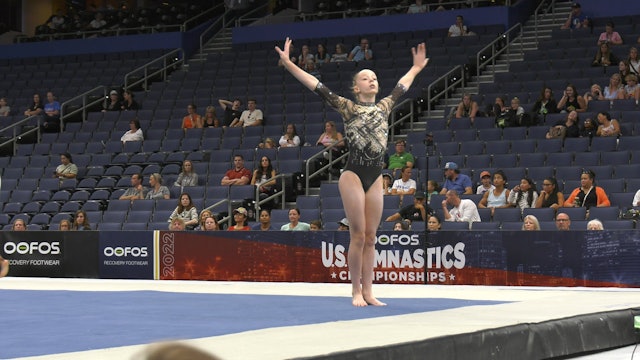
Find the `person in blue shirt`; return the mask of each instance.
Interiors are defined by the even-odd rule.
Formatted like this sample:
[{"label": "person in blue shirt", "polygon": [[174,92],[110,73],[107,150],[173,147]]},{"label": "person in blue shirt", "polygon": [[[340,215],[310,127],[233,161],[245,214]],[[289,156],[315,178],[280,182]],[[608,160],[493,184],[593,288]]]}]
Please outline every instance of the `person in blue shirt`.
[{"label": "person in blue shirt", "polygon": [[360,45],[355,46],[350,53],[348,57],[348,61],[357,61],[355,62],[366,60],[371,60],[373,57],[373,53],[370,47],[369,42],[367,38],[362,38],[360,41]]},{"label": "person in blue shirt", "polygon": [[572,3],[572,10],[568,18],[561,28],[564,29],[573,29],[588,28],[589,24],[589,19],[586,14],[582,13],[581,6],[579,3]]},{"label": "person in blue shirt", "polygon": [[61,107],[59,102],[55,98],[54,94],[51,92],[47,92],[47,102],[44,106],[44,112],[43,123],[41,126],[41,130],[44,132],[53,133],[60,132],[60,111]]},{"label": "person in blue shirt", "polygon": [[455,190],[459,194],[473,194],[472,182],[469,176],[460,173],[458,166],[455,162],[447,162],[444,168],[446,180],[441,190],[440,194],[444,195],[450,190]]}]

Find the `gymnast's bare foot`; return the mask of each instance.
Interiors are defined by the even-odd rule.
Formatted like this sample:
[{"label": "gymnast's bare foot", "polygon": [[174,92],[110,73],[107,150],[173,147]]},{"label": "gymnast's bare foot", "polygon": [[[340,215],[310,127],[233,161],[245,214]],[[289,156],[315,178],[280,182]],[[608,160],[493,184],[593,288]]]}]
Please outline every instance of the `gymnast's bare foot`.
[{"label": "gymnast's bare foot", "polygon": [[363,297],[361,293],[354,293],[352,299],[352,305],[358,307],[364,307],[368,305],[368,304]]},{"label": "gymnast's bare foot", "polygon": [[9,270],[9,261],[4,259],[2,260],[0,260],[0,278],[1,278],[7,275]]},{"label": "gymnast's bare foot", "polygon": [[387,304],[378,300],[378,299],[373,296],[364,296],[363,298],[366,302],[368,305],[377,306],[386,306]]}]

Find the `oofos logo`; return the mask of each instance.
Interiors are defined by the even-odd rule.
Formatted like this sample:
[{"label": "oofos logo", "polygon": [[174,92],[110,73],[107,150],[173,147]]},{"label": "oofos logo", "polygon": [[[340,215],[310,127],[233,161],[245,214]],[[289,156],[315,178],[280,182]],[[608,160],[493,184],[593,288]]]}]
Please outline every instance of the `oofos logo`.
[{"label": "oofos logo", "polygon": [[17,243],[11,242],[6,242],[4,245],[4,252],[7,254],[12,254],[16,253],[21,255],[38,253],[44,255],[56,255],[61,253],[60,246],[60,242],[21,242]]},{"label": "oofos logo", "polygon": [[103,250],[104,255],[109,257],[113,256],[120,257],[126,256],[141,257],[146,257],[148,254],[147,247],[105,247],[104,252]]},{"label": "oofos logo", "polygon": [[397,243],[404,246],[409,245],[419,245],[419,235],[415,234],[411,235],[405,234],[397,235],[399,234],[385,235],[384,234],[378,236],[376,240],[378,244],[385,246],[389,245],[393,245]]}]

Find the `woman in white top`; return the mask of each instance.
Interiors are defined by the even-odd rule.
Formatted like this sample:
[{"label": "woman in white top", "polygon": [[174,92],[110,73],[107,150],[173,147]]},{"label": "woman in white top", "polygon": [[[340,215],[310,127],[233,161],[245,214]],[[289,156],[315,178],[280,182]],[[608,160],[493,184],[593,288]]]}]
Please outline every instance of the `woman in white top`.
[{"label": "woman in white top", "polygon": [[123,144],[127,142],[128,141],[143,141],[144,139],[143,131],[141,130],[141,126],[139,121],[138,119],[134,119],[129,122],[130,127],[129,131],[125,132],[121,138],[121,140]]},{"label": "woman in white top", "polygon": [[523,178],[520,183],[521,184],[515,186],[510,193],[508,199],[508,203],[515,207],[520,208],[521,211],[526,208],[534,208],[537,200],[538,195],[534,184],[532,180],[528,178]]},{"label": "woman in white top", "polygon": [[504,208],[511,207],[507,200],[511,191],[505,187],[507,180],[506,176],[503,171],[499,170],[494,173],[493,178],[493,184],[495,188],[491,191],[487,191],[483,196],[478,205],[479,208],[490,208],[492,217],[494,214],[494,208]]},{"label": "woman in white top", "polygon": [[288,124],[286,128],[286,133],[280,137],[279,143],[280,147],[296,147],[300,145],[300,139],[297,133],[296,128],[294,124]]}]

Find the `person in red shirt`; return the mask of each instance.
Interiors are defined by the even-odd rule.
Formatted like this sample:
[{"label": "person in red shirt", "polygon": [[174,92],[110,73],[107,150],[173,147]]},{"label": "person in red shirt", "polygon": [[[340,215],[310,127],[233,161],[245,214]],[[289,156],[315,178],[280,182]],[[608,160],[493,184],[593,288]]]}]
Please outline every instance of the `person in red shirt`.
[{"label": "person in red shirt", "polygon": [[225,175],[221,181],[221,185],[225,186],[226,185],[247,185],[251,178],[251,172],[244,167],[244,159],[242,155],[235,155],[233,160],[234,164],[234,168],[227,171]]}]

